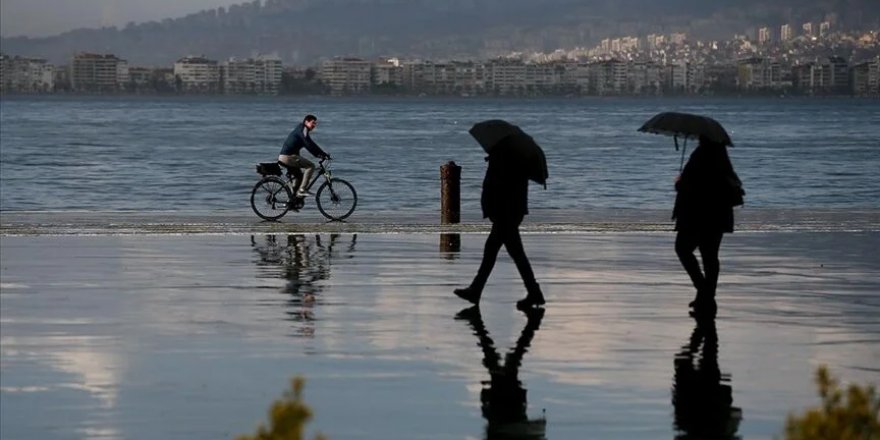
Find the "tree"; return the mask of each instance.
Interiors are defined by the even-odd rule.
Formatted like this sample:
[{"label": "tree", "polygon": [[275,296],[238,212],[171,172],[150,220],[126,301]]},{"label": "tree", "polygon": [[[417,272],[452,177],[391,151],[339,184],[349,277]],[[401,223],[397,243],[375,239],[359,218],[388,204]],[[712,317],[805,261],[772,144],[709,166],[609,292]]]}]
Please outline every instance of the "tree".
[{"label": "tree", "polygon": [[830,374],[826,366],[820,366],[816,374],[816,382],[822,403],[820,407],[810,409],[800,416],[790,415],[787,420],[785,431],[785,440],[873,440],[880,439],[880,397],[873,386],[867,385],[863,387],[853,384],[848,387],[845,392],[840,388],[838,380]]}]

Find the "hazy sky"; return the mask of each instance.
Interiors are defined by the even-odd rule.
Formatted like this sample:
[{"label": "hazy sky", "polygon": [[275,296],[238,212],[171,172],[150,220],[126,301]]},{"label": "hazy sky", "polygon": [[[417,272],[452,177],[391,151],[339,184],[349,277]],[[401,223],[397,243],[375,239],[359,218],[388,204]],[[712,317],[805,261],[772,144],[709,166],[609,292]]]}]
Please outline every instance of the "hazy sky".
[{"label": "hazy sky", "polygon": [[139,22],[177,17],[200,10],[243,3],[245,0],[0,0],[0,34],[5,37],[16,36],[49,36],[73,29],[85,27],[94,28],[104,26],[123,26],[130,21]]}]

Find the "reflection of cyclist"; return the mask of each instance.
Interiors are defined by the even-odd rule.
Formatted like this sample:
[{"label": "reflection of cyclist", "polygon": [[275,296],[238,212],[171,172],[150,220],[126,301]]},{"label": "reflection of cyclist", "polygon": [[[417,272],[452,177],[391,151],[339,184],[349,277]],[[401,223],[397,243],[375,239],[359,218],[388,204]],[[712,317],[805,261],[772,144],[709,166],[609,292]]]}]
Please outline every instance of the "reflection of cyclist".
[{"label": "reflection of cyclist", "polygon": [[327,153],[322,150],[310,137],[310,132],[316,128],[318,123],[316,116],[310,114],[304,117],[303,122],[295,127],[287,137],[279,154],[278,161],[289,168],[298,168],[304,170],[304,174],[297,188],[297,196],[303,197],[312,194],[304,187],[310,179],[315,167],[314,163],[300,156],[300,151],[304,147],[313,155],[321,159],[326,159],[330,157]]}]

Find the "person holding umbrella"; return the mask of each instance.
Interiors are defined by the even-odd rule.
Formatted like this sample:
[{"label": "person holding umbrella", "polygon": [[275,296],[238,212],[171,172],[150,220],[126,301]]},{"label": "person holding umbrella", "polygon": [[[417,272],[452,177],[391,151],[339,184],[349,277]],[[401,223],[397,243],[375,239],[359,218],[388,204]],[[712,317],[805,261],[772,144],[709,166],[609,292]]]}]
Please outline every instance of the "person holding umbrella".
[{"label": "person holding umbrella", "polygon": [[532,179],[545,184],[547,176],[546,162],[543,152],[530,136],[514,125],[502,120],[489,120],[474,125],[469,132],[486,150],[488,166],[483,183],[481,202],[483,217],[492,221],[492,229],[486,241],[482,261],[475,277],[469,286],[454,290],[455,295],[477,305],[502,245],[513,259],[526,287],[527,296],[516,304],[518,309],[526,309],[543,305],[545,300],[524,249],[519,232],[519,226],[528,212],[528,180]]},{"label": "person holding umbrella", "polygon": [[[706,136],[699,136],[699,143],[675,183],[677,193],[672,217],[675,221],[676,236],[675,249],[677,255],[697,291],[695,299],[689,304],[697,315],[714,316],[717,308],[715,296],[720,269],[718,254],[723,234],[733,232],[733,206],[743,204],[741,182],[733,168],[724,144],[712,140]],[[703,265],[702,272],[694,252],[699,249]]]}]

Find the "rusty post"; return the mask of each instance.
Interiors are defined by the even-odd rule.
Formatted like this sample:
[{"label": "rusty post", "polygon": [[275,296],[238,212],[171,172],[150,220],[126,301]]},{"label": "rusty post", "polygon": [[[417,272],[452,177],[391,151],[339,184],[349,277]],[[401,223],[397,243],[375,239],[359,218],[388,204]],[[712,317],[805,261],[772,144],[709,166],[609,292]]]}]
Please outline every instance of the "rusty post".
[{"label": "rusty post", "polygon": [[460,187],[461,167],[456,165],[454,161],[450,161],[440,167],[441,187],[441,224],[456,224],[460,222]]},{"label": "rusty post", "polygon": [[452,260],[457,258],[457,253],[460,252],[461,246],[460,233],[440,233],[440,244],[439,248],[442,255],[447,259]]}]

